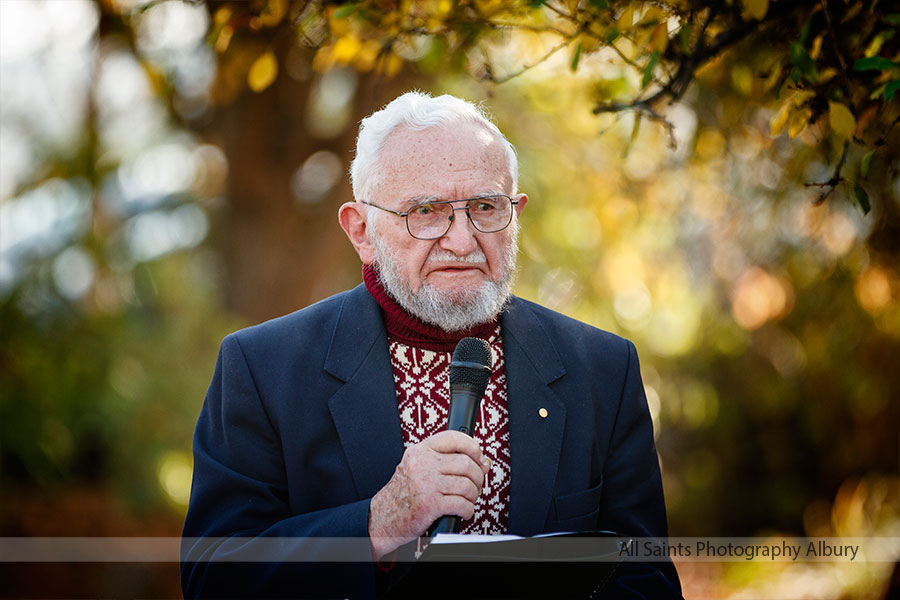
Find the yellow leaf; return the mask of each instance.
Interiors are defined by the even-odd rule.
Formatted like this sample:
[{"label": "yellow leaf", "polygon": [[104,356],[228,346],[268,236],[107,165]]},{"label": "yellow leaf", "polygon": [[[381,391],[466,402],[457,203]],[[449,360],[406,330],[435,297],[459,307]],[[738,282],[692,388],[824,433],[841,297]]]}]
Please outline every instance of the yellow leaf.
[{"label": "yellow leaf", "polygon": [[403,65],[403,59],[392,52],[382,56],[376,67],[376,73],[383,73],[389,78],[399,73]]},{"label": "yellow leaf", "polygon": [[251,66],[247,76],[248,86],[255,92],[261,92],[271,85],[278,73],[278,65],[273,51],[267,51],[258,57]]},{"label": "yellow leaf", "polygon": [[769,91],[779,82],[782,71],[782,65],[779,61],[779,63],[775,63],[765,81],[764,86],[764,91]]},{"label": "yellow leaf", "polygon": [[392,77],[399,73],[403,66],[404,62],[402,58],[395,54],[391,53],[388,57],[387,61],[386,70],[386,74],[388,77]]},{"label": "yellow leaf", "polygon": [[214,48],[217,53],[222,54],[227,50],[229,46],[234,33],[233,27],[229,25],[225,25],[221,29],[216,37]]},{"label": "yellow leaf", "polygon": [[381,49],[381,44],[375,40],[367,40],[361,47],[353,61],[354,66],[358,71],[363,72],[371,71],[374,66],[379,53]]},{"label": "yellow leaf", "polygon": [[856,120],[853,114],[847,106],[841,103],[833,102],[829,101],[829,122],[832,129],[838,137],[846,140],[850,138],[856,128]]},{"label": "yellow leaf", "polygon": [[663,10],[659,6],[651,5],[640,19],[640,23],[644,23],[659,22],[664,20],[665,14]]},{"label": "yellow leaf", "polygon": [[752,18],[758,20],[762,20],[768,12],[768,0],[742,0],[744,11]]},{"label": "yellow leaf", "polygon": [[805,130],[808,124],[808,121],[811,114],[810,109],[801,109],[793,112],[790,117],[788,127],[788,133],[790,138],[793,139]]},{"label": "yellow leaf", "polygon": [[320,47],[313,58],[312,66],[315,71],[319,73],[324,73],[333,67],[335,62],[334,55],[334,45],[326,45],[321,47]]},{"label": "yellow leaf", "polygon": [[288,5],[288,0],[268,0],[263,6],[258,16],[255,20],[255,25],[260,26],[270,27],[278,25],[287,13]]},{"label": "yellow leaf", "polygon": [[454,3],[450,0],[439,0],[436,11],[435,10],[436,15],[440,20],[446,17],[450,14],[454,7]]},{"label": "yellow leaf", "polygon": [[587,53],[593,52],[599,48],[600,44],[600,40],[596,37],[592,35],[586,34],[581,34],[579,37],[579,41],[582,46],[582,52],[586,54]]},{"label": "yellow leaf", "polygon": [[805,104],[809,100],[815,96],[815,92],[811,90],[798,90],[791,96],[790,100],[795,107],[799,107]]},{"label": "yellow leaf", "polygon": [[629,6],[622,12],[617,20],[617,26],[620,31],[624,31],[628,29],[633,25],[634,17],[634,7]]},{"label": "yellow leaf", "polygon": [[352,61],[362,48],[362,44],[358,38],[353,34],[349,34],[338,39],[334,47],[334,57],[337,62],[348,63]]},{"label": "yellow leaf", "polygon": [[882,32],[882,33],[874,37],[864,52],[864,57],[871,57],[877,55],[885,41],[891,37],[885,35],[889,32]]},{"label": "yellow leaf", "polygon": [[811,59],[815,60],[820,56],[823,39],[823,34],[819,34],[814,40],[809,54]]},{"label": "yellow leaf", "polygon": [[166,84],[166,79],[163,73],[153,63],[146,61],[141,61],[141,65],[143,68],[145,73],[151,84],[153,91],[160,94],[165,88]]},{"label": "yellow leaf", "polygon": [[482,16],[487,17],[491,16],[501,10],[504,6],[503,0],[475,0],[475,5],[478,11]]},{"label": "yellow leaf", "polygon": [[335,16],[338,6],[329,6],[327,10],[328,17],[329,29],[333,37],[338,38],[349,33],[351,20],[347,18],[339,18]]},{"label": "yellow leaf", "polygon": [[668,30],[666,25],[664,22],[658,24],[654,29],[651,38],[651,49],[657,51],[661,54],[664,53],[668,43]]},{"label": "yellow leaf", "polygon": [[838,74],[838,72],[835,68],[828,67],[818,72],[817,83],[822,84],[828,82]]},{"label": "yellow leaf", "polygon": [[737,64],[732,69],[731,74],[732,84],[735,90],[744,95],[747,96],[752,92],[754,81],[754,75],[752,70],[749,66],[742,64]]},{"label": "yellow leaf", "polygon": [[771,134],[773,137],[779,135],[784,129],[787,123],[792,107],[792,103],[788,101],[784,103],[778,112],[773,118],[770,125]]},{"label": "yellow leaf", "polygon": [[232,10],[229,6],[225,5],[216,10],[214,17],[214,23],[218,25],[222,25],[228,22],[231,18],[232,14]]}]

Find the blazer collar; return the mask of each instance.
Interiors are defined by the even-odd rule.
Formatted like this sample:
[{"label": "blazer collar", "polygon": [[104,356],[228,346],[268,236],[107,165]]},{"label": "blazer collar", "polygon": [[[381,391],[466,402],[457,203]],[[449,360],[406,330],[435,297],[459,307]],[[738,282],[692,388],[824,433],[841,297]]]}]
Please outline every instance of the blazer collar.
[{"label": "blazer collar", "polygon": [[554,490],[566,418],[566,405],[548,385],[565,375],[566,370],[553,342],[535,312],[525,301],[513,297],[501,319],[507,378],[510,436],[511,468],[509,519],[509,533],[521,535],[533,535],[543,531]]},{"label": "blazer collar", "polygon": [[381,308],[361,283],[344,294],[324,364],[325,371],[346,382],[351,380],[371,351],[374,344],[383,338],[386,344],[386,335]]},{"label": "blazer collar", "polygon": [[324,365],[326,372],[345,382],[327,402],[360,499],[370,498],[389,480],[404,451],[402,433],[386,333],[380,308],[362,284],[344,295]]},{"label": "blazer collar", "polygon": [[[345,294],[331,340],[324,367],[326,371],[343,381],[349,381],[372,350],[372,345],[380,341],[386,342],[386,333],[381,309],[362,283]],[[536,375],[543,383],[550,383],[563,376],[566,370],[553,342],[527,302],[513,295],[501,315],[502,334],[514,336],[523,353],[522,357],[528,360],[538,371]]]}]

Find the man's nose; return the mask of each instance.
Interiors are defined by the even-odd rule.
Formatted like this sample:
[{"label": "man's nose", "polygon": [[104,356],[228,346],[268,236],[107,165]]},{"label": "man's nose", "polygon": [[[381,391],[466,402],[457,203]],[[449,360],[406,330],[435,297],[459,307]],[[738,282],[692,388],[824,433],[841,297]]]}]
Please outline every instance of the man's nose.
[{"label": "man's nose", "polygon": [[477,243],[475,236],[475,230],[467,215],[465,207],[460,207],[453,211],[453,218],[450,227],[445,235],[440,238],[439,243],[441,248],[452,252],[458,256],[466,256],[476,249]]}]

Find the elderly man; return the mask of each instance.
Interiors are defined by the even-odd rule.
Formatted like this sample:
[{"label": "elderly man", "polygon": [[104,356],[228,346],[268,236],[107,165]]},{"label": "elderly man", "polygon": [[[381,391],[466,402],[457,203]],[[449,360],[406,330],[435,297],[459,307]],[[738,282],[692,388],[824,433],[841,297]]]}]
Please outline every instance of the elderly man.
[{"label": "elderly man", "polygon": [[[477,107],[456,97],[406,93],[362,122],[351,172],[355,201],[340,206],[339,221],[363,263],[363,284],[292,314],[230,335],[224,341],[196,430],[194,480],[185,530],[185,563],[182,574],[185,596],[325,596],[370,597],[384,589],[387,566],[398,547],[419,537],[443,514],[462,517],[462,533],[535,535],[543,532],[608,530],[631,536],[666,536],[666,519],[657,457],[635,349],[630,342],[510,295],[515,269],[519,216],[529,199],[517,190],[518,165],[513,147]],[[446,430],[449,405],[448,368],[453,348],[462,337],[479,337],[490,343],[493,365],[473,437]],[[229,537],[254,540],[279,539],[284,553],[301,557],[298,562],[243,564],[226,563],[235,546],[208,540]],[[364,540],[373,562],[302,562],[313,537]]]}]

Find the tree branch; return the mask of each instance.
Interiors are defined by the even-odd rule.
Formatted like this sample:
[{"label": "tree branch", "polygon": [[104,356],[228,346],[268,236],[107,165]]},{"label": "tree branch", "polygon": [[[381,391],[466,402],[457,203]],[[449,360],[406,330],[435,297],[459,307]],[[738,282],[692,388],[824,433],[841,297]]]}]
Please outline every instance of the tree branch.
[{"label": "tree branch", "polygon": [[840,158],[830,179],[823,182],[805,182],[804,187],[819,187],[823,188],[818,198],[812,203],[819,206],[836,188],[840,183],[844,181],[841,172],[847,156],[849,147],[849,140],[845,140]]},{"label": "tree branch", "polygon": [[827,27],[831,38],[834,51],[839,61],[845,76],[848,69],[847,63],[842,54],[838,45],[837,37],[834,30],[832,19],[826,0],[821,0],[821,2],[826,21]]},{"label": "tree branch", "polygon": [[501,84],[506,82],[514,78],[539,65],[547,60],[554,54],[572,43],[575,38],[574,37],[565,40],[561,43],[554,47],[532,64],[524,66],[518,70],[499,78],[494,76],[489,67],[482,79],[490,81],[494,83]]}]

